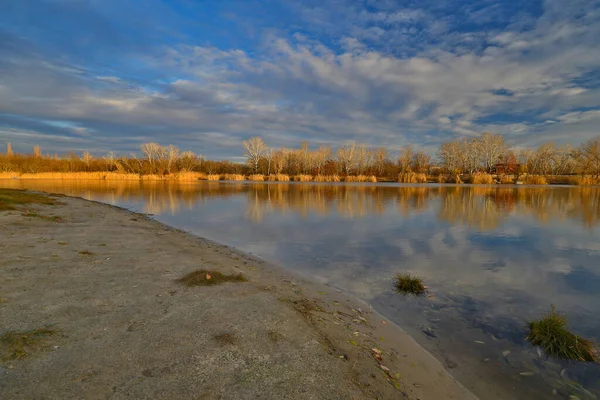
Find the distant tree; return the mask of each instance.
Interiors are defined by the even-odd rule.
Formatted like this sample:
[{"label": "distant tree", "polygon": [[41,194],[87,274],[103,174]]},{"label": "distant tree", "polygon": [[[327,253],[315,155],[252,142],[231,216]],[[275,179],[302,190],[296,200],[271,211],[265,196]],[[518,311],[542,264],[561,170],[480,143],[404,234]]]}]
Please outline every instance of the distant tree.
[{"label": "distant tree", "polygon": [[107,166],[107,170],[109,170],[109,171],[116,167],[117,167],[116,160],[117,162],[117,158],[115,153],[111,151],[112,152],[107,153],[107,155],[103,157],[104,160]]},{"label": "distant tree", "polygon": [[10,142],[8,142],[7,145],[7,150],[6,155],[9,157],[13,155],[13,153],[12,146]]},{"label": "distant tree", "polygon": [[355,171],[356,167],[356,144],[349,144],[338,149],[337,157],[339,166],[343,174],[348,175]]},{"label": "distant tree", "polygon": [[245,156],[249,165],[250,165],[253,170],[253,172],[257,173],[261,157],[262,157],[267,148],[261,137],[253,137],[246,141],[243,141],[243,145],[246,151]]},{"label": "distant tree", "polygon": [[38,158],[41,157],[41,150],[39,145],[35,145],[33,148],[33,153],[34,157]]},{"label": "distant tree", "polygon": [[83,153],[82,158],[83,162],[85,163],[88,168],[93,158],[91,154],[92,153],[86,152]]},{"label": "distant tree", "polygon": [[506,145],[505,147],[503,136],[501,135],[485,132],[478,141],[479,143],[479,150],[484,167],[488,173],[492,171],[493,167],[498,163],[501,157],[506,150]]},{"label": "distant tree", "polygon": [[401,149],[398,159],[398,166],[401,173],[411,172],[411,164],[413,157],[413,148],[411,143],[405,147]]},{"label": "distant tree", "polygon": [[431,158],[428,154],[422,151],[419,151],[412,156],[411,164],[411,168],[414,172],[421,173],[426,173],[429,169]]},{"label": "distant tree", "polygon": [[600,138],[596,138],[584,143],[580,145],[574,153],[574,157],[580,170],[581,170],[582,174],[591,174],[597,177],[600,177]]}]

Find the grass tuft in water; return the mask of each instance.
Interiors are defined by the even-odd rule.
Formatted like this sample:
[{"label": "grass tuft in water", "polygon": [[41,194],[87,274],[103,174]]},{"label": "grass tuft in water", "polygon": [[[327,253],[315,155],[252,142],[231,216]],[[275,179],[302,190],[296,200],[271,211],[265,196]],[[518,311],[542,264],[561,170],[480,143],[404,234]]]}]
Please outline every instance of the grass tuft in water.
[{"label": "grass tuft in water", "polygon": [[54,336],[57,332],[54,330],[46,328],[42,328],[33,330],[21,332],[13,331],[8,331],[0,336],[0,360],[7,361],[19,359],[26,357],[29,353],[28,352],[36,348],[46,339],[51,336]]},{"label": "grass tuft in water", "polygon": [[396,290],[401,293],[408,295],[413,295],[417,296],[422,295],[426,293],[427,289],[423,282],[423,279],[417,276],[413,276],[407,273],[398,273],[393,280],[393,284]]},{"label": "grass tuft in water", "polygon": [[247,280],[241,273],[228,275],[225,275],[218,271],[201,269],[190,273],[177,280],[179,282],[187,286],[203,286],[216,285],[228,282],[246,282]]},{"label": "grass tuft in water", "polygon": [[594,347],[594,342],[580,337],[568,331],[566,327],[566,318],[558,313],[553,305],[551,312],[540,320],[529,322],[529,332],[527,339],[532,345],[541,347],[548,355],[563,359],[587,362],[599,362],[598,352]]}]

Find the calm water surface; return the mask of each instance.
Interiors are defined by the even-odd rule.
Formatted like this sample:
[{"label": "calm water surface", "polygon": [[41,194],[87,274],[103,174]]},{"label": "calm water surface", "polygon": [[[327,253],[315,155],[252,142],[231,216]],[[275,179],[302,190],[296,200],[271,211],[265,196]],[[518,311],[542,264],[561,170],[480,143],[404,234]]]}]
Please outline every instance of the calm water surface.
[{"label": "calm water surface", "polygon": [[[548,358],[525,341],[527,321],[543,317],[553,303],[568,318],[570,326],[575,333],[600,343],[600,188],[536,187],[500,187],[312,184],[240,183],[207,182],[183,184],[124,182],[38,181],[0,181],[2,187],[29,188],[79,196],[153,214],[157,220],[254,254],[300,272],[357,296],[404,328],[445,365],[450,372],[482,398],[532,399],[563,398],[600,399],[600,369],[597,365],[563,362]],[[406,298],[393,292],[390,281],[394,274],[403,270],[425,277],[433,297],[425,299]]]}]

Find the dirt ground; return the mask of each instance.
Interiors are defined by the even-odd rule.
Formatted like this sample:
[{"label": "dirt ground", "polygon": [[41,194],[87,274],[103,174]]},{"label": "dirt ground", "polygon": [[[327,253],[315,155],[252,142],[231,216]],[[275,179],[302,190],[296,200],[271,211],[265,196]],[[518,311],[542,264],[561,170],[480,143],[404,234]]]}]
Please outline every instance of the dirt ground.
[{"label": "dirt ground", "polygon": [[[99,203],[63,196],[54,198],[56,205],[28,204],[0,212],[0,399],[353,399],[476,399],[473,395],[455,381],[433,357],[414,342],[411,337],[364,304],[340,292],[223,245],[165,226],[143,215]],[[241,275],[247,279],[205,286],[187,286],[177,279],[199,269]],[[10,338],[25,337],[18,343]]]}]

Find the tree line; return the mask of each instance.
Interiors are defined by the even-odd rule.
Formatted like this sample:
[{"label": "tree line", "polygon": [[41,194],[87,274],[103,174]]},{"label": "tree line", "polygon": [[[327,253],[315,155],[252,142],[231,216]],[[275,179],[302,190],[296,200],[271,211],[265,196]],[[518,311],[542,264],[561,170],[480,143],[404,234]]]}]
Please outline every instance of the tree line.
[{"label": "tree line", "polygon": [[401,148],[398,154],[393,155],[385,147],[371,148],[364,144],[346,144],[334,150],[329,146],[310,147],[309,142],[302,142],[298,148],[271,148],[259,137],[250,138],[242,143],[246,160],[245,164],[226,161],[213,161],[189,151],[182,151],[174,145],[161,145],[157,143],[145,143],[140,146],[140,152],[119,156],[113,151],[101,157],[94,157],[89,151],[79,155],[71,151],[63,156],[43,154],[39,146],[34,146],[32,154],[15,154],[9,142],[5,154],[0,156],[0,172],[38,173],[43,172],[93,172],[104,171],[137,174],[151,174],[164,175],[182,172],[199,172],[207,174],[247,174],[328,175],[338,175],[342,176],[365,175],[396,180],[399,174],[414,173],[435,176],[443,174],[454,175],[471,175],[477,173],[523,175],[590,175],[600,178],[600,138],[593,139],[574,147],[570,145],[556,145],[550,141],[536,148],[516,148],[507,145],[502,135],[485,133],[477,138],[464,138],[442,143],[433,159],[429,154],[410,145]]}]

